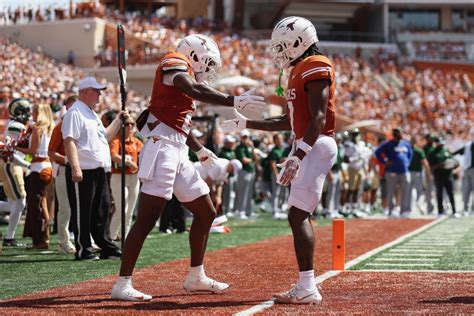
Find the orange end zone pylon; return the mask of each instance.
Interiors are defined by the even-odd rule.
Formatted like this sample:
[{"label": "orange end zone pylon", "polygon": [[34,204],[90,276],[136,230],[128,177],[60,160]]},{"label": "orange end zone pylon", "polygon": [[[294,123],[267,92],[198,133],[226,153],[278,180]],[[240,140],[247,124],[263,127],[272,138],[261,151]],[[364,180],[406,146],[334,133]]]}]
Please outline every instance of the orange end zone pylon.
[{"label": "orange end zone pylon", "polygon": [[333,219],[333,233],[332,256],[332,270],[344,270],[345,266],[345,219]]}]

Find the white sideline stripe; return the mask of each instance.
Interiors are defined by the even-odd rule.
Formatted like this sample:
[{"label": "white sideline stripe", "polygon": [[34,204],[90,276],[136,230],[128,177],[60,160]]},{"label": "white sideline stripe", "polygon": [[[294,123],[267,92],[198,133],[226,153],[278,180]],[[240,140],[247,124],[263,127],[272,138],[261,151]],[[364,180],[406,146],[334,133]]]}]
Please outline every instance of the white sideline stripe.
[{"label": "white sideline stripe", "polygon": [[382,255],[384,256],[382,257],[397,257],[401,258],[420,257],[443,257],[443,254],[416,254],[416,255],[400,253],[401,254],[393,253],[387,253]]},{"label": "white sideline stripe", "polygon": [[390,262],[390,261],[394,262],[405,261],[438,261],[441,259],[437,258],[386,258],[380,257],[373,260],[376,261],[386,261]]},{"label": "white sideline stripe", "polygon": [[[269,300],[264,302],[250,308],[246,310],[233,314],[235,316],[247,316],[255,314],[261,312],[266,309],[271,307],[275,304],[273,300]],[[335,270],[331,270],[315,278],[316,284],[319,284],[328,279],[341,273],[343,271]]]},{"label": "white sideline stripe", "polygon": [[402,252],[405,253],[415,253],[417,252],[424,253],[443,254],[449,251],[447,250],[449,249],[443,249],[445,250],[439,249],[438,250],[432,249],[428,249],[410,248],[406,248],[408,249],[403,249],[390,251],[390,253]]},{"label": "white sideline stripe", "polygon": [[385,269],[378,270],[369,269],[365,270],[349,270],[345,272],[354,273],[374,272],[391,273],[391,272],[398,273],[445,273],[450,274],[454,273],[459,274],[470,273],[474,273],[474,270],[415,270],[405,270],[403,269],[399,270],[393,269],[395,270],[388,270],[390,269],[384,270]]},{"label": "white sideline stripe", "polygon": [[[345,264],[345,271],[351,267],[363,261],[377,253],[382,251],[415,235],[418,234],[447,219],[448,218],[440,218],[415,230],[405,235],[401,236],[395,240],[370,251],[350,261]],[[273,306],[275,301],[270,300],[261,303],[243,311],[234,314],[232,315],[239,316],[247,316],[262,312],[264,310]],[[324,281],[343,272],[338,270],[331,270],[315,278],[316,280],[316,284],[322,283]],[[413,264],[410,266],[414,266]]]},{"label": "white sideline stripe", "polygon": [[430,263],[367,263],[366,266],[395,266],[399,267],[410,266],[408,267],[414,266],[418,266],[431,267],[434,265]]}]

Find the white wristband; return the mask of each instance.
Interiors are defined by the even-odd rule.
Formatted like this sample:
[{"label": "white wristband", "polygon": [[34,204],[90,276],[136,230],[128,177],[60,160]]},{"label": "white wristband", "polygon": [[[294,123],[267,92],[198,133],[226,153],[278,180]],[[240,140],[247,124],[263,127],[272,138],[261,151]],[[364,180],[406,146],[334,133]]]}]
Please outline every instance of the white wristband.
[{"label": "white wristband", "polygon": [[312,150],[312,146],[311,146],[305,142],[303,141],[301,141],[298,146],[297,148],[302,150],[303,151],[307,154]]}]

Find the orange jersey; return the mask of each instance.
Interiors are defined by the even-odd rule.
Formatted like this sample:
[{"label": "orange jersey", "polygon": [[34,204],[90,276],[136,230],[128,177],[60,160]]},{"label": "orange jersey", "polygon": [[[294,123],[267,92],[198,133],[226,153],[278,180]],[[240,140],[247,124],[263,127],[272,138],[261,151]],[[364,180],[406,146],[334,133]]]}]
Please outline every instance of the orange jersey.
[{"label": "orange jersey", "polygon": [[330,80],[330,85],[328,101],[326,112],[326,123],[320,134],[333,137],[335,132],[335,78],[334,69],[332,63],[327,57],[320,55],[313,55],[299,62],[293,69],[289,77],[286,97],[292,129],[295,134],[296,139],[303,138],[310,123],[311,115],[307,92],[305,90],[305,84],[311,81],[325,79]]},{"label": "orange jersey", "polygon": [[192,115],[195,110],[194,100],[182,92],[174,86],[168,86],[163,83],[163,77],[167,72],[176,71],[186,71],[190,76],[194,76],[191,65],[185,56],[176,52],[171,52],[164,56],[156,70],[151,99],[148,109],[154,116],[162,122],[181,133],[187,136],[192,126],[191,119]]}]

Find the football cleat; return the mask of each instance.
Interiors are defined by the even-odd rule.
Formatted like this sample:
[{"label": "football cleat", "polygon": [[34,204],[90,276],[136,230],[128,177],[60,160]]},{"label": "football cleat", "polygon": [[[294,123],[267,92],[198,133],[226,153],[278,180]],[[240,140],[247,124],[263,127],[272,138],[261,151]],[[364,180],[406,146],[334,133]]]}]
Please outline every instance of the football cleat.
[{"label": "football cleat", "polygon": [[307,291],[299,287],[299,285],[294,285],[289,291],[284,293],[280,294],[274,296],[275,303],[286,304],[318,304],[322,301],[322,297],[319,292],[317,288],[311,291]]},{"label": "football cleat", "polygon": [[122,300],[127,301],[148,301],[152,299],[152,296],[150,295],[145,294],[139,291],[134,289],[131,284],[131,282],[118,282],[114,284],[111,295],[112,299]]},{"label": "football cleat", "polygon": [[188,277],[185,281],[183,287],[188,293],[203,292],[220,293],[229,288],[229,285],[226,283],[216,281],[206,276],[198,279]]}]

